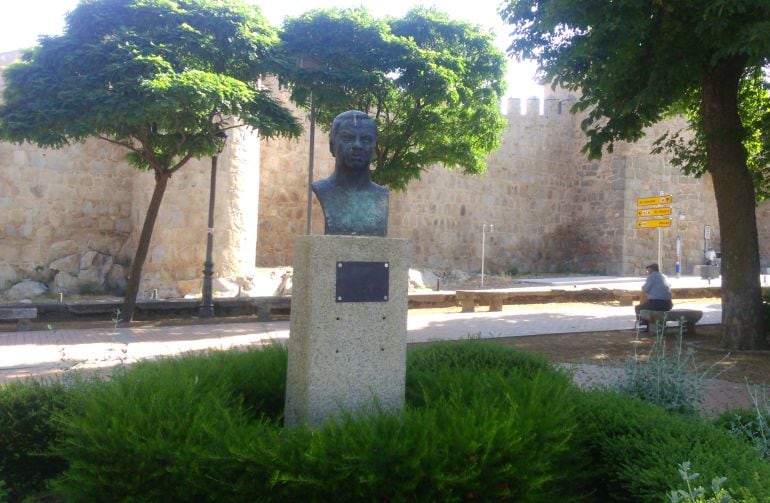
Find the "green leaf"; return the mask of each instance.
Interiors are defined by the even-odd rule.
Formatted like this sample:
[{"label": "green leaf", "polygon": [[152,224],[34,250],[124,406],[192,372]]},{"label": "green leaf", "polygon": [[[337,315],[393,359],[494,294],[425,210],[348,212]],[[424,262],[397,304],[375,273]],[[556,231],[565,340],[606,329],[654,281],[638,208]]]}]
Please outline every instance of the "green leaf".
[{"label": "green leaf", "polygon": [[319,125],[327,131],[337,113],[351,109],[358,109],[370,114],[378,123],[378,142],[373,163],[375,181],[395,189],[405,189],[410,180],[419,178],[422,171],[435,164],[461,169],[468,174],[482,173],[486,168],[486,156],[498,147],[505,122],[498,106],[504,90],[505,57],[493,46],[491,35],[470,24],[449,19],[444,13],[431,9],[414,9],[401,19],[376,20],[366,9],[328,9],[312,11],[286,21],[281,32],[280,59],[283,65],[281,80],[291,88],[291,99],[300,106],[309,108],[312,95]]}]

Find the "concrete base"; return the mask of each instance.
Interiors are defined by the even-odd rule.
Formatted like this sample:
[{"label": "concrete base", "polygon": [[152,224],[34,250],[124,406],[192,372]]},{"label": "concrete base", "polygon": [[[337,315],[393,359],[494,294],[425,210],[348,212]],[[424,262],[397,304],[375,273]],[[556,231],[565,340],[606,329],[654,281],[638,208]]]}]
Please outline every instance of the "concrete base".
[{"label": "concrete base", "polygon": [[[300,236],[295,242],[294,269],[285,414],[284,425],[291,426],[306,422],[314,426],[343,411],[359,412],[378,407],[384,410],[400,410],[403,406],[405,386],[408,258],[408,241],[403,239],[329,235],[325,236]],[[388,264],[388,299],[370,302],[338,301],[336,295],[338,262],[380,262]]]}]

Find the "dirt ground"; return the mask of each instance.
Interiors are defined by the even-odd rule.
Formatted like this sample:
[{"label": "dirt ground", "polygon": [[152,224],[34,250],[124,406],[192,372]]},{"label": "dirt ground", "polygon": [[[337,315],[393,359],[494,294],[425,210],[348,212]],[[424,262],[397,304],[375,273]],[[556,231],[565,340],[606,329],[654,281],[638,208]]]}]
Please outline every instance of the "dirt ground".
[{"label": "dirt ground", "polygon": [[[503,337],[493,340],[541,355],[553,363],[599,364],[610,366],[621,366],[636,355],[646,359],[656,339],[655,332],[637,334],[636,330],[616,330],[610,331],[539,335],[531,336]],[[737,383],[770,384],[770,351],[729,351],[720,347],[721,324],[697,325],[695,335],[685,334],[682,340],[682,355],[691,354],[697,372],[709,378],[716,378]],[[663,340],[667,351],[675,351],[678,337],[678,329],[670,326],[665,332]],[[434,312],[461,312],[459,308],[436,308]],[[521,306],[504,306],[504,310],[514,310]],[[548,304],[543,304],[541,309],[548,310]]]},{"label": "dirt ground", "polygon": [[[635,330],[618,330],[587,333],[551,334],[494,339],[495,341],[541,355],[553,363],[582,363],[621,366],[636,354],[645,358],[655,340],[655,333],[640,333],[638,338]],[[770,351],[728,351],[720,348],[721,325],[698,325],[695,335],[685,335],[683,342],[684,355],[691,349],[699,373],[707,372],[706,376],[739,383],[770,384]],[[254,317],[163,320],[135,322],[131,326],[168,326],[205,323],[254,322]],[[106,321],[55,322],[56,329],[110,327],[113,323]],[[678,329],[668,328],[663,338],[669,351],[675,347]],[[437,308],[437,312],[459,312],[459,308]],[[38,323],[31,328],[39,330],[46,328]]]},{"label": "dirt ground", "polygon": [[[497,339],[503,344],[542,355],[550,361],[557,363],[576,363],[603,364],[612,366],[621,365],[635,355],[647,356],[655,339],[655,333],[640,333],[637,339],[635,330],[618,330],[601,332],[574,334],[554,334]],[[698,373],[706,373],[706,377],[712,377],[737,383],[770,384],[770,351],[728,351],[720,348],[721,325],[704,325],[697,327],[695,336],[685,335],[683,341],[683,354],[687,354],[691,350]],[[667,351],[675,348],[678,330],[669,327],[664,336]]]}]

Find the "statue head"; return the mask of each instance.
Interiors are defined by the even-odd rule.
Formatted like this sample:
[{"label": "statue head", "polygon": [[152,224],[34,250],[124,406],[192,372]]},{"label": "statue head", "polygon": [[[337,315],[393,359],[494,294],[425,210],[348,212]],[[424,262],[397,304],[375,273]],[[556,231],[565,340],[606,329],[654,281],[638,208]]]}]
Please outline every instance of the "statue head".
[{"label": "statue head", "polygon": [[339,114],[333,121],[330,133],[330,150],[336,161],[336,167],[355,172],[368,171],[376,144],[377,134],[376,122],[362,111],[351,110]]}]

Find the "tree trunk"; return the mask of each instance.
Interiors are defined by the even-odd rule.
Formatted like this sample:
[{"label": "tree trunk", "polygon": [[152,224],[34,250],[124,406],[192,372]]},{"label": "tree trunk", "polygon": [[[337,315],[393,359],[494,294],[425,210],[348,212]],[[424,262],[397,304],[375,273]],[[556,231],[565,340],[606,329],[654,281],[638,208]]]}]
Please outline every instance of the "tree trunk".
[{"label": "tree trunk", "polygon": [[743,61],[737,58],[722,63],[701,80],[701,105],[707,153],[708,169],[712,175],[721,235],[722,307],[722,346],[729,349],[759,349],[767,347],[766,335],[762,315],[759,256],[755,206],[755,194],[752,179],[747,167],[746,152],[742,143],[742,126],[738,111],[738,93],[740,78],[744,69]]},{"label": "tree trunk", "polygon": [[154,227],[168,182],[170,175],[165,173],[156,177],[156,182],[152,196],[143,225],[135,256],[133,261],[125,295],[121,316],[123,323],[128,323],[132,321],[134,313],[143,266],[147,256]]}]

